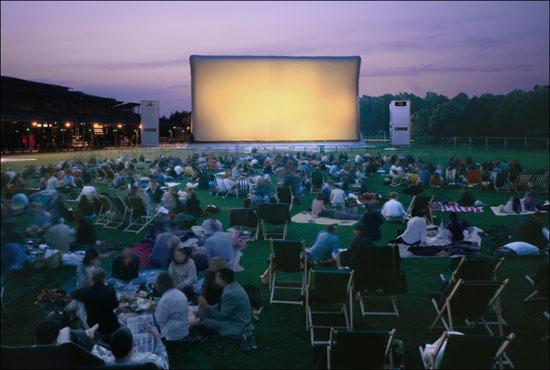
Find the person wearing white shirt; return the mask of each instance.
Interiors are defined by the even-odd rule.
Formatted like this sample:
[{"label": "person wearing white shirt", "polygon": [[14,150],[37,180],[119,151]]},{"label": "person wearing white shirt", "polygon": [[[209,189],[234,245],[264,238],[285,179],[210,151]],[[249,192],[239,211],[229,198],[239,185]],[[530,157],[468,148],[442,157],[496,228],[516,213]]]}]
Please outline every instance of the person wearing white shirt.
[{"label": "person wearing white shirt", "polygon": [[427,231],[427,222],[425,216],[425,210],[419,209],[412,218],[408,221],[407,225],[406,230],[393,241],[391,242],[397,243],[401,242],[410,245],[418,244],[422,245],[426,245]]},{"label": "person wearing white shirt", "polygon": [[331,191],[330,200],[331,206],[336,209],[343,210],[345,206],[345,192],[339,186],[335,186],[335,188]]},{"label": "person wearing white shirt", "polygon": [[398,194],[394,192],[389,194],[389,199],[383,206],[381,210],[381,214],[383,215],[386,220],[401,220],[406,216],[406,212],[402,204],[398,200]]}]

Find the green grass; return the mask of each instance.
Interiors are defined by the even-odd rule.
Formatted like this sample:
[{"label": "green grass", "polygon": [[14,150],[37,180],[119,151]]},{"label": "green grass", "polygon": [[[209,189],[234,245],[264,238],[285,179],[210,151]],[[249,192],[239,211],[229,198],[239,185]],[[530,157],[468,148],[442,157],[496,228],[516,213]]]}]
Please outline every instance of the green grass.
[{"label": "green grass", "polygon": [[[311,368],[313,364],[309,335],[305,329],[305,315],[302,307],[291,305],[273,305],[263,312],[260,321],[254,323],[256,327],[258,350],[251,353],[243,353],[235,342],[230,340],[212,339],[204,343],[188,344],[169,353],[172,368]],[[433,309],[428,300],[428,294],[439,289],[439,273],[447,271],[450,261],[445,258],[402,260],[402,266],[407,275],[408,291],[397,299],[401,316],[397,318],[360,317],[356,309],[357,327],[367,328],[397,329],[397,337],[403,340],[406,348],[406,368],[417,368],[421,366],[417,349],[419,345],[433,342],[441,334],[441,330],[430,331],[429,327],[434,317]],[[499,278],[510,278],[510,284],[502,294],[503,314],[509,325],[507,330],[517,335],[508,352],[517,368],[548,368],[550,364],[547,344],[539,339],[548,334],[548,323],[541,313],[548,308],[544,302],[523,303],[523,299],[532,289],[522,276],[534,272],[541,259],[536,257],[508,258],[499,274]],[[43,317],[33,303],[35,296],[44,288],[60,287],[74,275],[74,269],[63,267],[52,271],[39,271],[26,274],[7,287],[8,313],[2,316],[2,344],[19,345],[32,343],[34,328]],[[426,151],[422,148],[413,148],[402,152],[425,156],[437,161],[445,161],[451,154],[471,155],[476,162],[486,159],[518,159],[527,172],[548,168],[548,153],[534,152],[515,152],[432,150]],[[258,276],[265,270],[268,253],[268,243],[264,241],[251,242],[245,251],[241,261],[246,271],[236,274],[239,283],[260,285]],[[495,217],[489,209],[481,214],[461,214],[470,224],[486,229],[495,224],[503,224],[512,228],[520,220],[518,216]],[[205,191],[199,191],[198,195],[203,205],[212,202],[222,207],[221,221],[227,226],[229,208],[242,206],[243,199],[213,197]],[[310,246],[321,226],[309,224],[298,224],[290,223],[288,239],[305,239]],[[108,240],[124,241],[128,245],[134,245],[144,234],[137,235],[98,228],[98,237]],[[98,154],[99,153],[63,153],[23,156],[40,159],[33,164],[54,163],[62,159]],[[488,205],[497,205],[506,201],[511,194],[489,191],[473,193],[476,199],[481,199]],[[381,175],[367,180],[371,189],[385,194],[394,189],[383,185]],[[381,245],[393,238],[400,225],[385,223],[382,229],[384,236]],[[454,200],[458,198],[458,191],[441,189],[434,192],[437,200]],[[352,240],[351,227],[339,227],[337,233],[343,246]],[[306,209],[313,198],[307,193],[304,205],[293,207],[292,214]],[[2,170],[11,167],[18,169],[30,162],[2,164]],[[448,214],[436,212],[437,223],[442,219],[447,220]],[[410,196],[401,195],[401,201],[407,205],[410,201]],[[264,285],[261,292],[265,301],[268,296],[268,290]],[[146,157],[156,156],[156,152],[147,152]],[[106,260],[103,267],[110,268],[110,260]],[[100,152],[99,156],[107,157],[107,152]],[[181,153],[171,149],[167,154]],[[110,155],[118,155],[119,151],[112,151]]]}]

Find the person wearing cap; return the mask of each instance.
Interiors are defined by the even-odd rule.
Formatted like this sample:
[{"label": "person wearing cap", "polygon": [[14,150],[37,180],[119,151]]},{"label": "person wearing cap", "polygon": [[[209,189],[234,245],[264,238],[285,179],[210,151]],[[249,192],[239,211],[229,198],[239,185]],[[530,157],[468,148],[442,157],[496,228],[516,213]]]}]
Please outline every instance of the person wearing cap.
[{"label": "person wearing cap", "polygon": [[369,247],[373,246],[373,242],[367,235],[365,226],[361,223],[357,223],[353,229],[354,238],[351,243],[350,247],[343,251],[338,254],[335,258],[337,262],[337,267],[344,266],[349,266],[353,268],[357,264],[356,258],[360,249],[365,247]]}]

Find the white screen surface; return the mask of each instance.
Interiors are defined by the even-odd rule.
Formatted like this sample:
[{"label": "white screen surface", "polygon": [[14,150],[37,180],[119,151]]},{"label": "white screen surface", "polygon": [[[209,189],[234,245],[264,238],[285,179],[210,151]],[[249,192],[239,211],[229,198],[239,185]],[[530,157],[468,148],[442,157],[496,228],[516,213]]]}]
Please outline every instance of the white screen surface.
[{"label": "white screen surface", "polygon": [[192,130],[197,141],[310,141],[337,140],[358,140],[358,109],[357,100],[360,57],[256,57],[234,56],[191,56],[191,62],[193,118]]}]

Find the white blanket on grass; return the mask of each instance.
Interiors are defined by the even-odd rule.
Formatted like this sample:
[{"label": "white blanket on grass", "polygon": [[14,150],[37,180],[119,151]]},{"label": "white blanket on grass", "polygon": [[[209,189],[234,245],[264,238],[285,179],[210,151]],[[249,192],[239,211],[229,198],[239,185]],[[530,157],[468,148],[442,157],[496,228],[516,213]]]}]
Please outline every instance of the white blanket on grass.
[{"label": "white blanket on grass", "polygon": [[308,223],[322,225],[331,225],[335,224],[343,226],[353,226],[359,221],[355,220],[343,220],[324,217],[313,217],[309,212],[305,211],[292,216],[291,221],[297,223]]},{"label": "white blanket on grass", "polygon": [[[494,207],[490,207],[493,212],[496,216],[517,216],[533,214],[536,212],[534,211],[530,211],[518,213],[505,213],[500,211],[500,206],[496,206]],[[543,213],[546,211],[538,211]]]}]

